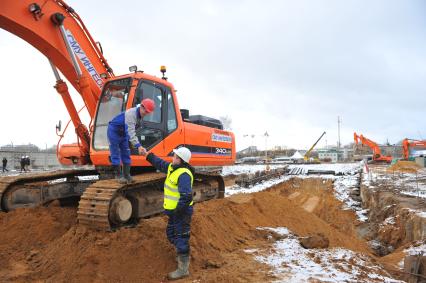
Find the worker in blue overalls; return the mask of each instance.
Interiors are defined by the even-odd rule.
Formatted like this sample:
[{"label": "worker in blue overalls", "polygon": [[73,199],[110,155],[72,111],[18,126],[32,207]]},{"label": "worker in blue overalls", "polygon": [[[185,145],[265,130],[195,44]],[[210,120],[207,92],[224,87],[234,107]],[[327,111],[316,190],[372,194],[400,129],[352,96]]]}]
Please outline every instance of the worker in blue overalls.
[{"label": "worker in blue overalls", "polygon": [[[164,186],[164,199],[163,206],[165,214],[168,216],[168,222],[166,230],[166,234],[169,242],[175,246],[177,255],[177,264],[178,266],[176,270],[168,274],[168,279],[173,280],[182,278],[189,275],[190,251],[189,241],[191,220],[193,212],[193,200],[192,189],[194,178],[194,168],[188,163],[191,157],[191,153],[189,149],[185,147],[181,147],[173,150],[173,159],[171,163],[165,161],[151,153],[148,154],[146,158],[157,170],[167,174]],[[141,155],[147,155],[145,150]]]},{"label": "worker in blue overalls", "polygon": [[[143,117],[151,113],[155,110],[155,104],[153,100],[148,98],[142,100],[140,106],[128,109],[127,111],[121,113],[112,119],[109,123],[107,133],[109,144],[111,162],[113,167],[115,178],[119,180],[120,183],[130,183],[133,181],[130,174],[131,163],[129,141],[130,141],[133,147],[137,149],[139,154],[146,152],[140,143],[136,135],[136,129],[141,126],[141,122]],[[122,175],[121,177],[120,166],[121,162],[123,166]]]}]

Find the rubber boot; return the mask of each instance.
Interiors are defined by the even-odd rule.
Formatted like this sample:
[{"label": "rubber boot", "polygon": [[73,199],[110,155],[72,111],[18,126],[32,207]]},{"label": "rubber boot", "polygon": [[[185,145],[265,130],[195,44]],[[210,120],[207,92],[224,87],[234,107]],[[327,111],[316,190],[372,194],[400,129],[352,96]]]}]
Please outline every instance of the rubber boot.
[{"label": "rubber boot", "polygon": [[114,165],[112,166],[113,168],[114,179],[119,180],[121,177],[121,166],[119,165]]},{"label": "rubber boot", "polygon": [[122,178],[119,179],[119,182],[123,184],[129,184],[133,182],[133,180],[130,174],[131,165],[123,165],[123,174]]},{"label": "rubber boot", "polygon": [[189,254],[185,254],[187,255],[178,255],[177,260],[178,266],[177,270],[174,271],[169,273],[168,275],[168,279],[171,280],[175,280],[180,279],[184,277],[189,276],[189,267],[190,259]]}]

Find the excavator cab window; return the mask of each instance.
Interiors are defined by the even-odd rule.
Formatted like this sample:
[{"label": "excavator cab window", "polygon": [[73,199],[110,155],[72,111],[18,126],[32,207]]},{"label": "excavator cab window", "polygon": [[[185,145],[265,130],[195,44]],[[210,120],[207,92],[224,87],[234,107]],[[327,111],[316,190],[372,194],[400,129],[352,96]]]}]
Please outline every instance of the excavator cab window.
[{"label": "excavator cab window", "polygon": [[144,121],[156,123],[162,123],[162,96],[163,96],[161,87],[158,86],[154,83],[149,83],[144,81],[140,84],[136,90],[135,97],[133,103],[133,107],[137,106],[143,99],[148,98],[152,99],[155,103],[156,107],[153,113],[144,117]]},{"label": "excavator cab window", "polygon": [[[141,145],[149,150],[164,139],[164,127],[163,108],[165,92],[165,87],[161,85],[154,82],[144,80],[139,82],[137,89],[136,88],[134,99],[132,105],[134,107],[141,103],[142,100],[148,98],[152,99],[155,103],[156,107],[154,112],[149,115],[145,116],[143,120],[143,126],[138,128],[136,131],[137,136]],[[137,154],[137,151],[132,151],[132,154]]]},{"label": "excavator cab window", "polygon": [[177,127],[177,121],[175,107],[173,99],[173,97],[170,91],[168,91],[167,94],[167,133],[169,134],[174,131]]},{"label": "excavator cab window", "polygon": [[96,118],[94,136],[94,148],[97,150],[108,150],[109,146],[107,136],[107,131],[108,123],[117,115],[121,112],[125,110],[125,107],[128,97],[131,80],[130,78],[121,79],[109,82],[106,84],[101,95]]}]

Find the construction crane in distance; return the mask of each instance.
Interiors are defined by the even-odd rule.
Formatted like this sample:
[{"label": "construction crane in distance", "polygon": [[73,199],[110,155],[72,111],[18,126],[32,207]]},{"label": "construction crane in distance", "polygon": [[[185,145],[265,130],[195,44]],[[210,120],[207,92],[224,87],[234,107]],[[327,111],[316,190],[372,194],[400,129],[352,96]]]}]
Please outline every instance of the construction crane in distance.
[{"label": "construction crane in distance", "polygon": [[326,132],[325,130],[322,134],[317,140],[305,154],[304,156],[304,160],[307,161],[309,160],[311,153],[312,152],[314,148],[317,144],[322,138],[326,133]]}]

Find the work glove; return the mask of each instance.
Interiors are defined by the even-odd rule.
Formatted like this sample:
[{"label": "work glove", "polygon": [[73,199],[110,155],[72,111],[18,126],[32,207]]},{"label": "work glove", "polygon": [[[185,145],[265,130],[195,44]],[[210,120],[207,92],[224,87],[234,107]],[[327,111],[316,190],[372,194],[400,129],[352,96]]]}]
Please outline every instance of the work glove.
[{"label": "work glove", "polygon": [[149,153],[146,157],[146,160],[152,164],[153,164],[153,160],[154,154],[153,153]]}]

